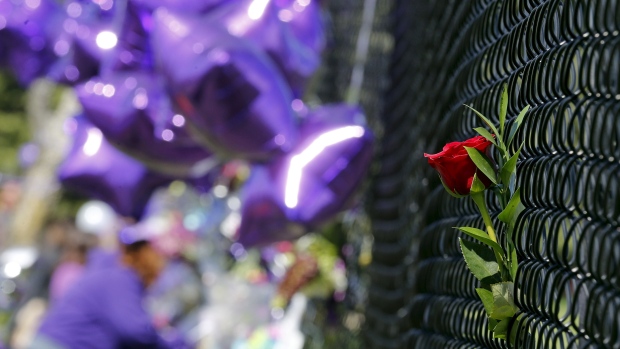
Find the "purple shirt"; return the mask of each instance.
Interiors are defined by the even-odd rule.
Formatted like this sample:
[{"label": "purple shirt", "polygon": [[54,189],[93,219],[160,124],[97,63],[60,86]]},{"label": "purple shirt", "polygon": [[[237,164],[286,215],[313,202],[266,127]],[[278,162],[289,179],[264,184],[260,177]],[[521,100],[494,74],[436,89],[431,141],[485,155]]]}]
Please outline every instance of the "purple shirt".
[{"label": "purple shirt", "polygon": [[106,268],[111,266],[113,267],[117,265],[120,258],[120,253],[117,251],[111,251],[98,247],[96,247],[89,251],[87,261],[87,268],[91,269],[96,268]]},{"label": "purple shirt", "polygon": [[136,273],[132,270],[117,262],[105,268],[99,268],[87,269],[83,275],[58,302],[53,305],[41,324],[39,333],[45,337],[69,349],[111,349],[130,348],[134,349],[147,348],[171,348],[168,344],[158,335],[149,316],[142,306],[144,289]]},{"label": "purple shirt", "polygon": [[57,266],[51,277],[49,292],[50,301],[54,302],[61,298],[61,297],[79,278],[82,274],[84,269],[83,265],[76,262],[64,262]]}]

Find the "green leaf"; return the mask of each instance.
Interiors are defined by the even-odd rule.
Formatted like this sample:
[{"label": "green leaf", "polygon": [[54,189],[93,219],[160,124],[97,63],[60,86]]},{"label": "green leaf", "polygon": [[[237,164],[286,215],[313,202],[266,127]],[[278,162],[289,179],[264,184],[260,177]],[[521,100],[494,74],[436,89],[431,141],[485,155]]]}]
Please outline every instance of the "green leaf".
[{"label": "green leaf", "polygon": [[500,107],[499,119],[500,127],[500,137],[503,137],[507,112],[508,100],[508,85],[504,84],[501,98]]},{"label": "green leaf", "polygon": [[504,165],[500,171],[500,178],[503,184],[508,187],[510,184],[510,180],[512,176],[516,171],[516,167],[519,155],[523,145],[517,150],[517,151]]},{"label": "green leaf", "polygon": [[518,258],[515,247],[512,247],[511,256],[511,265],[509,266],[510,272],[511,277],[513,281],[516,280],[516,276],[518,269]]},{"label": "green leaf", "polygon": [[513,213],[509,223],[507,223],[507,238],[509,258],[510,262],[507,266],[512,280],[516,280],[516,276],[518,268],[518,259],[515,246],[513,240],[513,234],[516,222],[520,213],[524,210],[524,206],[519,202],[519,203]]},{"label": "green leaf", "polygon": [[499,272],[499,265],[495,260],[495,256],[492,250],[485,246],[477,243],[459,239],[461,250],[467,265],[470,270],[478,280],[491,284],[502,281]]},{"label": "green leaf", "polygon": [[447,186],[441,177],[440,178],[441,182],[445,190],[452,196],[456,198],[462,198],[466,196],[468,195],[461,195],[456,192],[456,190],[452,190],[449,188]]},{"label": "green leaf", "polygon": [[[488,316],[493,312],[494,301],[493,294],[491,291],[481,288],[476,288],[476,291],[482,301],[483,304],[486,312]],[[493,327],[491,327],[492,331]]]},{"label": "green leaf", "polygon": [[[473,111],[476,115],[482,119],[485,124],[489,127],[494,134],[499,135],[501,135],[500,134],[497,129],[491,122],[491,121],[479,112],[473,108],[467,105],[465,105],[465,106]],[[501,146],[502,142],[501,137],[498,136],[498,138]]]},{"label": "green leaf", "polygon": [[497,324],[493,329],[493,337],[495,338],[502,339],[506,340],[508,333],[508,329],[510,322],[510,318],[499,321]]},{"label": "green leaf", "polygon": [[495,184],[497,184],[497,180],[494,168],[490,161],[476,149],[471,147],[464,147],[466,150],[469,156],[477,167],[479,169]]},{"label": "green leaf", "polygon": [[499,214],[498,219],[503,222],[507,224],[511,224],[516,219],[515,214],[518,215],[520,206],[523,207],[521,204],[520,193],[520,188],[518,188],[512,196],[510,200],[502,212]]},{"label": "green leaf", "polygon": [[528,111],[530,107],[528,104],[520,113],[513,124],[510,131],[509,136],[507,140],[507,146],[510,146],[515,135],[520,126],[521,125],[525,115]]},{"label": "green leaf", "polygon": [[[509,338],[510,343],[513,347],[514,348],[516,342],[518,329],[520,327],[520,323],[525,315],[521,314],[520,315],[516,317],[512,327],[511,330]],[[521,335],[523,335],[523,332],[521,332]]]},{"label": "green leaf", "polygon": [[490,317],[499,320],[507,319],[511,318],[515,314],[518,309],[514,303],[514,283],[510,282],[502,282],[491,285],[493,297],[493,311],[490,315]]},{"label": "green leaf", "polygon": [[455,228],[470,236],[487,245],[495,250],[499,254],[503,256],[504,252],[501,246],[496,242],[495,242],[489,238],[488,234],[483,231],[482,230],[470,227],[457,227]]},{"label": "green leaf", "polygon": [[499,322],[500,321],[490,318],[488,318],[488,322],[489,330],[490,331],[492,332],[495,327],[496,327]]},{"label": "green leaf", "polygon": [[486,187],[483,182],[479,180],[477,174],[475,173],[473,178],[472,180],[472,184],[470,190],[470,195],[484,192],[485,189],[486,191]]},{"label": "green leaf", "polygon": [[496,140],[495,139],[491,133],[486,129],[482,127],[477,127],[479,128],[474,128],[475,131],[496,146],[497,146]]}]

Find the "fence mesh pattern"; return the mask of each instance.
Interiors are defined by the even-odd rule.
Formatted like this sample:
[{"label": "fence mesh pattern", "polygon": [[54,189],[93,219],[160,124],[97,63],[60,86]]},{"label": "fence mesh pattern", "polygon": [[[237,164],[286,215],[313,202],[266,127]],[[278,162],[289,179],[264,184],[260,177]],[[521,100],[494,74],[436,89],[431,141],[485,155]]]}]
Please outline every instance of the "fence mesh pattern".
[{"label": "fence mesh pattern", "polygon": [[[509,348],[505,341],[494,340],[488,330],[484,309],[475,292],[477,282],[467,269],[458,249],[458,237],[467,238],[453,226],[484,226],[471,200],[450,198],[422,154],[438,152],[446,142],[470,138],[480,122],[463,104],[472,105],[497,124],[499,100],[503,84],[508,84],[510,95],[508,111],[509,127],[523,107],[531,106],[513,144],[523,145],[518,165],[518,180],[526,209],[519,217],[514,238],[520,263],[516,283],[516,301],[522,312],[512,331],[516,334],[516,348],[620,348],[620,0],[395,0],[391,15],[394,46],[388,74],[390,83],[383,97],[381,119],[384,131],[377,156],[378,167],[373,176],[367,202],[374,236],[373,261],[367,270],[371,278],[364,335],[369,348]],[[496,218],[500,206],[489,196],[487,201]]]}]

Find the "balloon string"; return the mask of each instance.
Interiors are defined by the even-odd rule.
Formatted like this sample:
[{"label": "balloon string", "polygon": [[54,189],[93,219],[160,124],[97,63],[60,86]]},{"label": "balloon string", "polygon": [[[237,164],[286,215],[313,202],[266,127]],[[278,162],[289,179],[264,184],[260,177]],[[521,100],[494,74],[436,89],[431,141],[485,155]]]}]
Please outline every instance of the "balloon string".
[{"label": "balloon string", "polygon": [[362,22],[357,40],[355,57],[355,61],[353,69],[350,84],[347,93],[346,102],[350,104],[359,104],[361,90],[364,78],[365,68],[368,55],[369,47],[376,7],[376,0],[365,0],[362,17]]}]

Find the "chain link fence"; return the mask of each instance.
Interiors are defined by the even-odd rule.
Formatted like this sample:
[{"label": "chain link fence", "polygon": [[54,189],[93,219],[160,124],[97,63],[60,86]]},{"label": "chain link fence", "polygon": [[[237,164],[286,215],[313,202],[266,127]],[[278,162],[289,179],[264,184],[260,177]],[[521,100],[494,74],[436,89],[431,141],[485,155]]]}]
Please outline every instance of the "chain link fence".
[{"label": "chain link fence", "polygon": [[[394,45],[388,70],[389,84],[381,96],[379,117],[384,131],[376,158],[378,163],[367,198],[374,239],[373,260],[367,271],[372,279],[368,294],[364,339],[368,348],[508,348],[506,342],[494,340],[488,330],[485,312],[474,290],[477,282],[467,269],[458,249],[458,237],[463,237],[453,226],[484,226],[471,201],[458,200],[448,196],[422,154],[439,151],[446,142],[470,138],[479,122],[462,104],[472,105],[498,123],[498,103],[503,84],[508,84],[510,95],[508,118],[512,123],[520,110],[528,104],[532,107],[516,137],[515,146],[524,143],[517,171],[526,210],[520,215],[514,238],[519,258],[516,301],[523,314],[515,328],[517,348],[620,348],[620,145],[620,0],[434,0],[399,0],[384,2],[391,10],[389,20]],[[488,203],[496,218],[500,206],[489,196]]]}]

